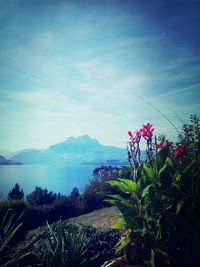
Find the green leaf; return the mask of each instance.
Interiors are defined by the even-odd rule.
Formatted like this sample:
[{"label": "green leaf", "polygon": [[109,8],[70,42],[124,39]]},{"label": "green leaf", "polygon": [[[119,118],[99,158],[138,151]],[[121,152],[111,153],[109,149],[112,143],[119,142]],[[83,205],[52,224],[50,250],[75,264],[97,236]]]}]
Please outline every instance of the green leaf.
[{"label": "green leaf", "polygon": [[117,187],[123,192],[127,192],[127,186],[125,184],[118,180],[110,180],[105,183],[107,183],[112,186],[116,186]]},{"label": "green leaf", "polygon": [[148,267],[155,267],[156,266],[155,263],[155,254],[152,248],[151,250],[150,259],[144,262],[146,263]]},{"label": "green leaf", "polygon": [[111,226],[111,229],[120,229],[124,226],[127,225],[125,220],[122,218],[120,218],[115,224]]},{"label": "green leaf", "polygon": [[119,178],[117,179],[126,185],[128,190],[130,191],[128,192],[132,191],[137,192],[138,188],[137,183],[129,179],[121,178]]},{"label": "green leaf", "polygon": [[173,162],[171,158],[167,157],[166,162],[166,163],[172,170],[174,167],[174,166]]},{"label": "green leaf", "polygon": [[110,198],[115,201],[115,203],[119,201],[122,204],[127,207],[131,207],[132,209],[132,205],[131,202],[127,199],[123,197],[118,194],[106,194],[104,195]]},{"label": "green leaf", "polygon": [[102,201],[106,202],[112,204],[112,205],[116,205],[116,201],[112,199],[106,199]]},{"label": "green leaf", "polygon": [[150,190],[150,189],[155,188],[155,185],[153,184],[149,184],[151,185],[146,186],[143,191],[142,194],[143,199],[145,197],[149,194]]},{"label": "green leaf", "polygon": [[118,253],[119,252],[126,247],[127,247],[127,246],[131,241],[131,240],[130,236],[125,236],[121,237],[121,239],[119,243],[116,247],[116,252]]},{"label": "green leaf", "polygon": [[163,174],[161,173],[164,173],[166,170],[168,166],[166,162],[159,171],[158,173],[159,177]]},{"label": "green leaf", "polygon": [[180,172],[176,172],[175,177],[176,181],[179,182],[181,181],[182,175]]},{"label": "green leaf", "polygon": [[131,194],[135,197],[135,193],[139,190],[138,189],[137,183],[129,179],[121,178],[116,179],[118,180],[110,180],[106,182],[112,186],[116,186],[119,189],[124,193],[132,195]]},{"label": "green leaf", "polygon": [[145,163],[143,166],[143,171],[146,176],[152,181],[155,179],[155,174],[151,168],[149,168]]},{"label": "green leaf", "polygon": [[179,201],[176,206],[176,214],[177,216],[180,212],[185,201],[185,199],[183,199]]}]

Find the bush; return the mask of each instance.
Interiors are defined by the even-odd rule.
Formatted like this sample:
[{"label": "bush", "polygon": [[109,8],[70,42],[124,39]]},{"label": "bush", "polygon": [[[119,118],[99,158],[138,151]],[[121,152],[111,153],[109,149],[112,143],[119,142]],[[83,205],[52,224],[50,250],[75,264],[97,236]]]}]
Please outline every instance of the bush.
[{"label": "bush", "polygon": [[[90,212],[94,210],[100,209],[104,207],[110,206],[109,204],[104,201],[104,198],[101,193],[105,191],[109,188],[106,182],[109,180],[114,180],[121,176],[122,172],[124,173],[126,168],[121,168],[109,166],[101,166],[94,169],[93,172],[94,177],[85,188],[83,194],[80,196],[79,201],[79,205],[82,212],[82,213],[86,213]],[[116,193],[116,189],[112,189],[113,194],[115,191]]]},{"label": "bush", "polygon": [[[152,255],[156,255],[156,262],[159,258],[160,266],[169,266],[171,267],[180,266],[184,267],[189,266],[195,267],[200,266],[199,252],[200,244],[200,211],[199,207],[200,199],[200,156],[199,158],[200,130],[199,120],[196,116],[192,116],[192,125],[183,125],[183,133],[180,138],[184,142],[173,147],[173,142],[165,139],[158,144],[157,138],[153,136],[154,126],[149,123],[143,126],[140,130],[133,133],[129,130],[130,141],[128,143],[128,157],[132,170],[132,179],[120,178],[114,181],[112,180],[108,182],[111,187],[116,187],[122,191],[118,194],[105,193],[108,202],[116,205],[120,210],[122,214],[114,227],[118,229],[123,229],[121,239],[117,247],[118,251],[126,247],[126,258],[129,264],[135,265],[143,263],[151,260]],[[147,145],[147,158],[145,162],[141,162],[140,157],[140,142],[141,138],[145,138]],[[138,255],[143,257],[138,259]]]},{"label": "bush", "polygon": [[[65,256],[65,266],[78,266],[73,264],[73,260],[77,261],[77,255],[75,259],[72,258],[75,256],[74,245],[78,244],[83,233],[84,235],[83,246],[87,245],[84,253],[84,257],[83,261],[87,259],[86,264],[81,266],[99,266],[106,260],[115,257],[114,245],[118,242],[119,238],[119,231],[109,230],[105,231],[101,230],[100,231],[90,226],[82,226],[84,225],[70,223],[66,221],[61,221],[51,224],[50,228],[56,237],[59,231],[64,231],[65,239],[61,239],[64,241],[64,247],[61,253]],[[52,248],[56,252],[54,256],[59,255],[56,251],[56,244],[52,235],[47,226],[44,226],[29,232],[24,242],[22,242],[15,247],[15,251],[19,251],[25,247],[27,243],[28,243],[37,236],[41,236],[40,237],[37,243],[35,243],[33,248],[40,258],[42,262],[47,264],[47,260],[49,260],[49,253]],[[59,263],[51,258],[50,262],[55,264],[52,266],[62,266],[60,265],[54,265]],[[91,261],[93,265],[89,265]],[[68,251],[68,254],[65,253]],[[66,260],[70,258],[70,260]],[[73,238],[73,240],[70,239]]]},{"label": "bush", "polygon": [[52,204],[55,200],[57,196],[56,194],[50,191],[49,193],[47,189],[43,189],[41,188],[36,186],[34,191],[28,195],[27,196],[27,201],[32,205],[45,205]]},{"label": "bush", "polygon": [[196,115],[191,115],[190,118],[190,124],[184,124],[182,127],[181,133],[179,136],[178,144],[182,144],[184,146],[185,150],[185,159],[188,160],[199,159],[200,157],[200,115]]},{"label": "bush", "polygon": [[52,223],[60,219],[60,218],[64,219],[68,219],[68,218],[80,215],[80,211],[77,207],[77,206],[73,204],[69,197],[58,194],[58,195],[52,204],[44,205],[27,205],[27,209],[25,215],[25,220],[24,224],[26,225],[26,229],[32,229],[46,224],[46,220],[50,223]]},{"label": "bush", "polygon": [[22,189],[20,189],[20,187],[18,183],[14,184],[16,185],[10,190],[12,191],[9,191],[8,196],[8,200],[17,199],[23,199],[24,197],[24,193]]},{"label": "bush", "polygon": [[12,239],[12,242],[13,244],[20,240],[24,238],[26,232],[26,228],[24,222],[26,210],[27,205],[26,204],[23,200],[13,200],[9,201],[7,200],[3,200],[5,201],[0,201],[0,212],[1,216],[0,221],[2,222],[1,218],[8,212],[10,212],[15,215],[13,221],[17,220],[18,217],[23,213],[21,220],[23,223],[21,228],[20,226],[20,228]]},{"label": "bush", "polygon": [[27,207],[26,202],[25,202],[22,200],[18,200],[14,199],[16,200],[6,200],[0,201],[0,212],[4,212],[4,213],[9,209],[11,209],[16,215],[17,216],[23,212],[26,208]]},{"label": "bush", "polygon": [[54,210],[55,208],[54,214],[57,215],[57,218],[68,219],[68,218],[80,215],[80,210],[77,205],[78,198],[76,201],[71,198],[71,196],[67,197],[68,196],[63,196],[59,194],[55,201],[54,202]]},{"label": "bush", "polygon": [[69,197],[72,202],[72,203],[76,204],[78,200],[80,195],[79,192],[78,188],[74,187],[72,190],[72,191]]}]

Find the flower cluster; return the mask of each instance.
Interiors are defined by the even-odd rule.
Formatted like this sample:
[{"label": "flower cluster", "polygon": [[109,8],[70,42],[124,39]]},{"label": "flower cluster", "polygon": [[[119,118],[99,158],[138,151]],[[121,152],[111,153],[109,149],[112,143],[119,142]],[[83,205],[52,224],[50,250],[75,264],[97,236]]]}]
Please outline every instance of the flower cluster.
[{"label": "flower cluster", "polygon": [[142,125],[144,126],[139,130],[143,138],[147,140],[149,142],[151,142],[153,137],[153,130],[154,132],[153,124],[147,123],[146,125]]},{"label": "flower cluster", "polygon": [[182,159],[183,156],[185,152],[185,148],[181,145],[177,146],[173,146],[173,142],[170,141],[166,139],[161,141],[158,145],[155,138],[155,142],[153,137],[154,131],[153,124],[149,123],[145,124],[147,125],[142,125],[142,127],[138,130],[134,132],[130,131],[128,131],[129,138],[130,140],[127,144],[127,150],[128,160],[130,164],[134,167],[134,178],[136,178],[137,174],[137,170],[139,167],[141,163],[141,157],[140,142],[142,138],[145,140],[147,148],[146,151],[147,156],[150,164],[152,164],[152,163],[154,152],[162,149],[167,146],[169,146],[173,149],[170,150],[173,151],[173,156],[177,161],[177,162],[181,163]]},{"label": "flower cluster", "polygon": [[130,138],[130,140],[127,144],[127,150],[128,160],[130,164],[134,166],[134,177],[136,177],[136,173],[139,166],[140,166],[141,160],[141,152],[139,144],[140,144],[141,138],[144,138],[147,144],[147,153],[148,157],[152,156],[153,146],[153,141],[152,143],[153,137],[153,133],[154,129],[152,124],[148,123],[145,125],[144,125],[138,130],[134,132],[130,131],[128,131],[128,134]]},{"label": "flower cluster", "polygon": [[139,142],[141,138],[142,137],[149,142],[151,142],[153,137],[153,130],[154,132],[153,124],[147,123],[147,124],[142,126],[141,129],[138,130],[134,132],[128,131],[128,135],[130,136],[130,140],[135,142]]},{"label": "flower cluster", "polygon": [[168,146],[172,146],[173,144],[174,143],[168,140],[164,140],[162,141],[157,145],[157,149],[162,149],[164,147]]},{"label": "flower cluster", "polygon": [[179,145],[175,147],[174,150],[175,152],[173,156],[174,158],[175,159],[180,162],[181,162],[184,154],[185,154],[185,150],[184,146],[180,145]]}]

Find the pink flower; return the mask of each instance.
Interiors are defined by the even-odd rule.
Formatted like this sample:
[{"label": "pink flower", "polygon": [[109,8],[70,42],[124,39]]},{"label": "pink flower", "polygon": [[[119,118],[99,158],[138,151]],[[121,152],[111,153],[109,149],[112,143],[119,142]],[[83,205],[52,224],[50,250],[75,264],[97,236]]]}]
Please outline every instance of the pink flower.
[{"label": "pink flower", "polygon": [[157,146],[157,149],[161,149],[166,146],[172,146],[173,144],[174,143],[168,140],[163,140],[165,141],[161,141]]},{"label": "pink flower", "polygon": [[176,148],[175,146],[175,151],[174,158],[180,160],[183,156],[185,152],[185,150],[184,146],[180,145],[179,144]]},{"label": "pink flower", "polygon": [[130,140],[137,143],[139,142],[141,137],[141,133],[140,130],[138,131],[136,131],[132,133],[131,131],[128,131],[128,135],[130,136]]},{"label": "pink flower", "polygon": [[133,133],[130,131],[128,131],[128,135],[130,136],[130,140],[133,140],[134,136],[133,138]]},{"label": "pink flower", "polygon": [[148,124],[144,125],[143,126],[140,130],[140,132],[143,138],[145,138],[147,140],[151,140],[153,136],[154,127],[153,129],[152,126],[153,128],[153,124],[147,123]]}]

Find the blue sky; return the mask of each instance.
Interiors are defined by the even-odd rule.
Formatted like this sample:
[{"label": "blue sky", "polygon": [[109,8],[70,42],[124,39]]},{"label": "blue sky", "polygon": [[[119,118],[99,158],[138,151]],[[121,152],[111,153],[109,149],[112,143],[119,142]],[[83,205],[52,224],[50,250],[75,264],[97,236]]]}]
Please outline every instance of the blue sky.
[{"label": "blue sky", "polygon": [[109,145],[124,146],[128,139],[127,130],[137,130],[145,122],[152,122],[155,126],[157,134],[165,132],[169,138],[175,138],[176,132],[166,119],[158,112],[142,100],[139,95],[154,105],[172,121],[179,128],[181,123],[177,116],[187,123],[190,114],[199,113],[200,107],[200,54],[198,48],[200,44],[200,21],[199,17],[200,1],[189,0],[185,1],[160,1],[134,0],[130,1],[106,0],[72,0],[53,1],[47,0],[0,0],[0,149],[13,151],[30,147],[45,148],[52,144],[66,139],[71,136],[76,136],[87,134],[98,139],[101,143]]}]

